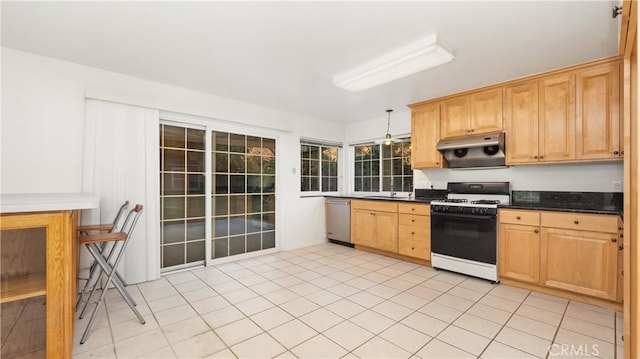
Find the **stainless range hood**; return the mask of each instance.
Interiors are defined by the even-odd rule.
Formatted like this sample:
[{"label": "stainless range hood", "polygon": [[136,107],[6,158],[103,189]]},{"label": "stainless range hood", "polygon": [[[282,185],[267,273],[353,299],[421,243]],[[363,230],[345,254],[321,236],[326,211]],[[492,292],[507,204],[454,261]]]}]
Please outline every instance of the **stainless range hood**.
[{"label": "stainless range hood", "polygon": [[450,168],[466,168],[489,167],[498,167],[505,166],[505,155],[504,151],[505,137],[504,132],[467,136],[442,140],[437,145],[437,150],[442,153]]}]

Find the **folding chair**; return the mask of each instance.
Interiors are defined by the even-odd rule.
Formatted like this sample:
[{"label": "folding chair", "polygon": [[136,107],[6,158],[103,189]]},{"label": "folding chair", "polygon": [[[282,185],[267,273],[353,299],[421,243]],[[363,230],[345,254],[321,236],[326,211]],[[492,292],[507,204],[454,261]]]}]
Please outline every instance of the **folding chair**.
[{"label": "folding chair", "polygon": [[[113,223],[108,224],[88,225],[79,226],[77,230],[80,235],[88,235],[92,232],[103,233],[110,233],[118,231],[118,226],[122,217],[129,205],[129,201],[127,199],[120,207],[114,219]],[[76,305],[76,311],[83,299],[83,296],[87,291],[92,289],[90,284],[98,285],[94,277],[97,266],[98,266],[97,261],[94,260],[90,266],[88,278],[77,278],[86,282],[81,290],[79,290]],[[116,271],[116,279],[120,281],[125,286],[127,285],[123,278]],[[101,244],[100,251],[103,253],[109,243],[106,242]]]},{"label": "folding chair", "polygon": [[[135,307],[135,303],[121,282],[116,279],[116,269],[124,255],[127,246],[143,208],[142,204],[137,204],[128,214],[124,222],[120,231],[116,232],[100,234],[86,235],[81,236],[79,240],[80,244],[85,245],[89,252],[94,258],[98,266],[96,269],[98,282],[103,274],[107,277],[104,284],[104,288],[101,293],[81,339],[80,344],[84,343],[93,324],[107,292],[108,285],[113,284],[116,289],[137,317],[142,325],[146,322]],[[88,307],[89,301],[95,292],[97,285],[94,285],[80,314],[82,319]],[[106,256],[104,251],[100,251],[100,246],[106,243],[113,243],[113,247]]]}]

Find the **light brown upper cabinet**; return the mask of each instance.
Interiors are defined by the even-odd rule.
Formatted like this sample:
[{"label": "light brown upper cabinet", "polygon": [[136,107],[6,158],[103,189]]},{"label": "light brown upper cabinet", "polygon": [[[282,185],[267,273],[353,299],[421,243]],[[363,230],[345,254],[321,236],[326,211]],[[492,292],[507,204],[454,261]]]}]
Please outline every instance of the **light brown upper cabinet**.
[{"label": "light brown upper cabinet", "polygon": [[506,87],[505,94],[506,101],[505,106],[506,140],[507,144],[506,157],[507,164],[518,164],[522,163],[563,161],[575,159],[575,76],[571,74],[562,74],[534,81],[514,84]]},{"label": "light brown upper cabinet", "polygon": [[577,113],[576,132],[577,147],[576,158],[581,159],[616,159],[622,156],[620,128],[620,77],[621,65],[616,62],[585,69],[577,72],[576,78],[577,102]]},{"label": "light brown upper cabinet", "polygon": [[412,157],[411,155],[412,168],[416,169],[431,168],[441,168],[443,163],[441,153],[435,148],[440,138],[440,103],[435,103],[418,107],[412,109],[411,135]]},{"label": "light brown upper cabinet", "polygon": [[539,80],[539,130],[538,161],[547,162],[569,160],[575,159],[575,75],[571,74],[563,74],[550,77]]},{"label": "light brown upper cabinet", "polygon": [[[453,137],[502,131],[504,122],[506,149],[506,164],[510,165],[622,159],[621,110],[621,59],[613,58],[553,71],[476,90],[410,105],[416,119],[428,116],[432,119],[438,116],[436,107],[431,108],[429,115],[423,112],[431,106],[439,106],[440,128],[440,140]],[[420,160],[414,162],[414,168],[443,168],[441,156],[433,151],[437,142],[433,137],[436,132],[431,128],[430,138],[425,138],[425,134],[412,131],[412,137],[418,138],[411,154]],[[422,126],[437,126],[431,123]]]},{"label": "light brown upper cabinet", "polygon": [[506,164],[512,164],[525,163],[533,161],[537,161],[538,145],[538,81],[534,81],[510,86],[505,89],[505,130],[508,135],[506,138]]},{"label": "light brown upper cabinet", "polygon": [[474,134],[494,132],[502,130],[502,88],[497,88],[452,98],[442,101],[441,125],[442,133],[441,138],[446,138]]}]

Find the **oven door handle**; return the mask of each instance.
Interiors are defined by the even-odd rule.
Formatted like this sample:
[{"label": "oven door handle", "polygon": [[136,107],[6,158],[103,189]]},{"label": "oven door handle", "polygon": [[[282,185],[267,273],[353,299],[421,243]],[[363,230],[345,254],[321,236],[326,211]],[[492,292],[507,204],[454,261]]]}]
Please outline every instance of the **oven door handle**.
[{"label": "oven door handle", "polygon": [[436,212],[432,211],[431,214],[432,217],[436,216],[437,217],[445,217],[466,218],[470,219],[493,220],[497,220],[496,215],[490,215],[468,214],[450,213],[440,212]]}]

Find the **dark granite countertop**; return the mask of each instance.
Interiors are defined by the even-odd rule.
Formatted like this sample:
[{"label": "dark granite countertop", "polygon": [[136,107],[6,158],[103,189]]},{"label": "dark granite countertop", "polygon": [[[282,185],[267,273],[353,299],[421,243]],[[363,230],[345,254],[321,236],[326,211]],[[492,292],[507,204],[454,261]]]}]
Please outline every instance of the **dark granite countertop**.
[{"label": "dark granite countertop", "polygon": [[333,198],[346,198],[364,200],[380,200],[385,201],[406,202],[431,203],[431,201],[440,200],[446,198],[447,190],[439,190],[417,189],[415,191],[415,197],[407,197],[397,196],[391,197],[388,195],[369,195],[355,194],[333,195],[324,195],[324,197]]},{"label": "dark granite countertop", "polygon": [[586,213],[603,214],[622,215],[623,207],[622,193],[612,192],[569,192],[547,191],[512,191],[511,204],[507,205],[500,205],[499,208],[506,208],[536,210],[556,211]]}]

